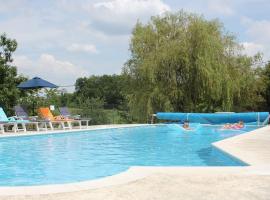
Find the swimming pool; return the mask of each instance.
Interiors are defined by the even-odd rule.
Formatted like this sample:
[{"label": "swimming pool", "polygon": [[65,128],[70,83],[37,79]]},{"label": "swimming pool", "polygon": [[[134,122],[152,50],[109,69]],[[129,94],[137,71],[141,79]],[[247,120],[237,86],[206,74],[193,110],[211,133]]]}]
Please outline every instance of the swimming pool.
[{"label": "swimming pool", "polygon": [[232,131],[222,131],[218,127],[204,126],[196,131],[186,131],[171,125],[158,125],[156,126],[150,126],[116,129],[99,130],[56,134],[50,134],[16,137],[0,138],[0,186],[23,186],[66,183],[95,179],[112,175],[125,171],[131,166],[242,166],[246,164],[225,154],[211,146],[213,142],[249,131],[255,128],[245,128],[244,130]]}]

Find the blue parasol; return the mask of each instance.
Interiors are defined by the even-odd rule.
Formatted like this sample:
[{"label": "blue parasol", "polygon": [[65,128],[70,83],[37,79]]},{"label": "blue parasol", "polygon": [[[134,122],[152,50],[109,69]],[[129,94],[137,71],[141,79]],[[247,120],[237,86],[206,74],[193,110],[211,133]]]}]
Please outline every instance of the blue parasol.
[{"label": "blue parasol", "polygon": [[31,89],[48,88],[57,88],[58,86],[45,80],[38,77],[34,77],[34,78],[24,82],[20,83],[17,87],[21,89]]}]

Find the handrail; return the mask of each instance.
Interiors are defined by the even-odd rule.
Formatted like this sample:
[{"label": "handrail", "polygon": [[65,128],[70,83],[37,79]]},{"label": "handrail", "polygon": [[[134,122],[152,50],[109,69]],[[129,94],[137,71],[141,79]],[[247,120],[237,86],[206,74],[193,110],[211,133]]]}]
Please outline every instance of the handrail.
[{"label": "handrail", "polygon": [[260,115],[258,111],[257,116],[257,123],[259,127],[260,125]]},{"label": "handrail", "polygon": [[262,124],[263,126],[267,124],[265,123],[268,123],[270,118],[270,115],[268,115],[268,116],[264,121]]}]

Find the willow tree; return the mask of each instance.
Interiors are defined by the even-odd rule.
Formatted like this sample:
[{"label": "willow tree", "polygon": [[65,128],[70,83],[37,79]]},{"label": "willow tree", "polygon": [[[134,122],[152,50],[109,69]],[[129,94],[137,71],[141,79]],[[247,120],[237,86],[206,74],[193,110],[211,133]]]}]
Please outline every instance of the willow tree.
[{"label": "willow tree", "polygon": [[227,33],[222,24],[217,20],[213,20],[209,21],[198,15],[186,13],[182,11],[175,14],[168,13],[164,16],[160,16],[152,17],[149,23],[145,24],[138,22],[133,30],[130,47],[131,57],[127,62],[123,70],[129,82],[127,89],[129,104],[132,115],[141,120],[145,120],[146,116],[157,111],[207,112],[214,111],[230,111],[234,109],[235,104],[241,101],[243,92],[246,90],[247,84],[245,83],[253,79],[251,64],[254,59],[241,55],[241,47],[237,42],[235,37],[231,34]]}]

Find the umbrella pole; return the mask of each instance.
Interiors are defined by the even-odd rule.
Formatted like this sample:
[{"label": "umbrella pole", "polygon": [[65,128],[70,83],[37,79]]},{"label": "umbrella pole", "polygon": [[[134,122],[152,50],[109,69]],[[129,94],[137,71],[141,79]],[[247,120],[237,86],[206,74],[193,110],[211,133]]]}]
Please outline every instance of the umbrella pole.
[{"label": "umbrella pole", "polygon": [[35,105],[37,102],[38,94],[38,90],[40,89],[34,89],[33,92],[34,92],[33,96],[34,98],[32,104],[32,116],[35,116]]},{"label": "umbrella pole", "polygon": [[35,116],[35,112],[34,114],[35,108],[35,102],[33,100],[32,107],[32,116]]}]

